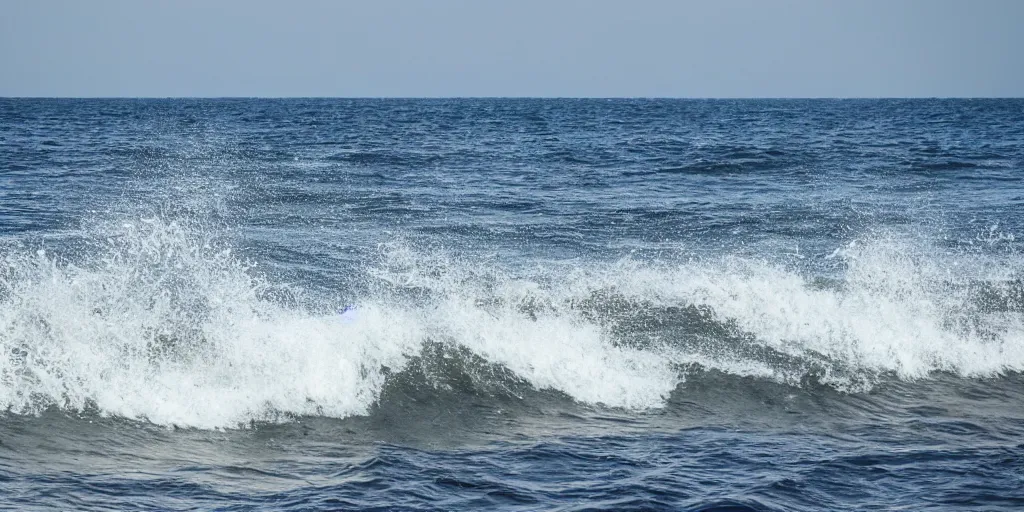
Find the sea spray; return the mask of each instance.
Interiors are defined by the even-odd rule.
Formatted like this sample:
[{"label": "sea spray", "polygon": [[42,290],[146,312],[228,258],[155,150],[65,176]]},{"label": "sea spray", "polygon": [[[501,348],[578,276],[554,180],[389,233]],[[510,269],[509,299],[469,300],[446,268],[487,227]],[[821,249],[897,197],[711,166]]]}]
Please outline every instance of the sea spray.
[{"label": "sea spray", "polygon": [[384,312],[370,304],[363,308],[359,325],[342,325],[332,316],[281,305],[264,297],[272,286],[226,248],[211,245],[206,237],[177,222],[155,219],[123,226],[123,231],[112,235],[105,249],[75,266],[42,251],[7,254],[0,293],[1,405],[16,412],[37,412],[49,406],[80,410],[93,406],[103,414],[145,419],[156,423],[208,427],[224,427],[286,415],[319,414],[341,417],[365,413],[381,389],[383,367],[400,368],[408,355],[416,352],[420,338],[415,321],[402,321],[402,311]]},{"label": "sea spray", "polygon": [[378,261],[360,271],[368,284],[356,321],[343,321],[331,299],[298,299],[198,225],[155,217],[124,223],[74,259],[24,246],[7,249],[0,281],[0,405],[14,412],[31,413],[54,407],[202,428],[225,427],[311,415],[338,417],[368,414],[390,378],[424,355],[424,346],[441,344],[505,370],[478,378],[519,380],[537,389],[555,391],[587,405],[643,410],[661,407],[689,372],[711,370],[799,385],[807,378],[844,390],[865,389],[882,378],[918,379],[938,370],[975,378],[1024,369],[1024,325],[1013,282],[1021,263],[1015,255],[992,259],[949,257],[891,235],[849,242],[831,257],[841,262],[839,278],[827,285],[786,266],[726,255],[718,259],[634,260],[576,265],[552,262],[520,267],[402,242],[382,246]]}]

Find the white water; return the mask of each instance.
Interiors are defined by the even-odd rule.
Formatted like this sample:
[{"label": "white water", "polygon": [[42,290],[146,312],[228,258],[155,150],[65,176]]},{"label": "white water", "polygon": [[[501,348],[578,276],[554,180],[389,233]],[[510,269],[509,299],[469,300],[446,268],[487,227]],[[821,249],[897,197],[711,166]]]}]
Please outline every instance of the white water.
[{"label": "white water", "polygon": [[[53,405],[75,411],[95,406],[101,413],[200,428],[231,427],[253,420],[280,420],[280,414],[318,414],[336,417],[365,414],[380,394],[388,370],[401,371],[429,340],[455,344],[506,368],[538,388],[558,390],[581,402],[639,409],[660,407],[682,378],[677,365],[694,362],[730,373],[791,381],[793,376],[764,362],[715,351],[674,349],[669,339],[640,348],[617,344],[607,325],[580,313],[572,304],[599,291],[611,291],[630,300],[669,306],[708,306],[720,322],[730,323],[760,343],[796,357],[814,353],[872,374],[886,372],[913,380],[940,369],[972,377],[1024,370],[1024,322],[1019,311],[984,312],[974,304],[965,282],[1002,282],[1021,275],[1019,258],[941,257],[929,249],[886,236],[836,251],[845,269],[842,289],[814,287],[800,274],[775,265],[733,258],[704,262],[588,264],[568,270],[550,265],[518,278],[493,261],[473,262],[399,245],[387,249],[370,275],[382,288],[361,301],[358,322],[344,323],[332,311],[344,304],[271,300],[283,290],[198,229],[156,218],[118,226],[102,248],[73,266],[58,255],[22,248],[7,249],[0,272],[0,407],[29,414]],[[426,290],[426,299],[402,301],[383,288]],[[837,374],[831,382],[841,388],[848,383]]]}]

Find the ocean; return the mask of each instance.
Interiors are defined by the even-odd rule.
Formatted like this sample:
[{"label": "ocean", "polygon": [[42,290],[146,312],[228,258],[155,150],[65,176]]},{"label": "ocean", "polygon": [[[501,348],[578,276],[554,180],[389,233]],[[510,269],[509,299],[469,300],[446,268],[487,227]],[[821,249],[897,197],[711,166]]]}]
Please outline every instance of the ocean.
[{"label": "ocean", "polygon": [[1024,497],[1024,100],[290,99],[0,99],[0,508],[12,510],[705,510],[1020,510]]}]

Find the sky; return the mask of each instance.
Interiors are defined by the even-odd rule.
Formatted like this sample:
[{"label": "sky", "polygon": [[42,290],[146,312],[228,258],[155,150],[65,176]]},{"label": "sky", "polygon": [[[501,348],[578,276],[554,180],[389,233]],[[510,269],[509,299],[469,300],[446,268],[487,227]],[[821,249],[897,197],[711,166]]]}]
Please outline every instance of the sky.
[{"label": "sky", "polygon": [[618,0],[403,0],[0,0],[0,96],[127,97],[296,97],[460,97],[469,96],[598,97],[1024,97],[1024,0]]}]

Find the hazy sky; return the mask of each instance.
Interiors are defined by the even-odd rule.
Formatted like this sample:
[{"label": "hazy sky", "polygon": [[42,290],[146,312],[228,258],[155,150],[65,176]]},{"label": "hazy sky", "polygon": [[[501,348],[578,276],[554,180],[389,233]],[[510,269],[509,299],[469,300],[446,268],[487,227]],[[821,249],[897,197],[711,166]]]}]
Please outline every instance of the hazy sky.
[{"label": "hazy sky", "polygon": [[0,96],[613,96],[732,97],[1024,96],[1024,0],[923,0],[657,1],[411,0],[293,1],[235,0],[0,0]]}]

